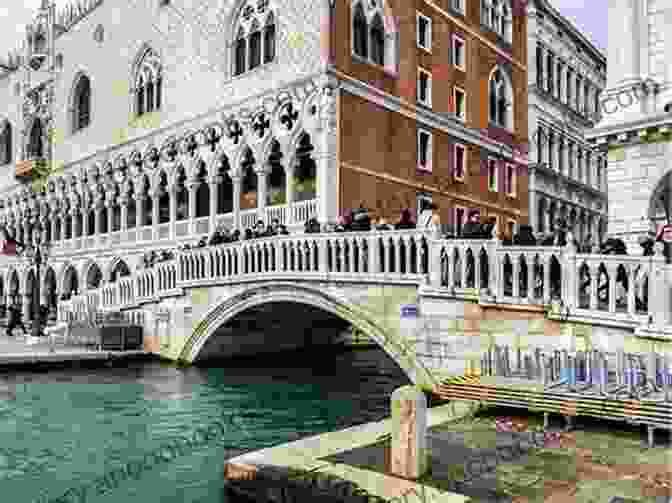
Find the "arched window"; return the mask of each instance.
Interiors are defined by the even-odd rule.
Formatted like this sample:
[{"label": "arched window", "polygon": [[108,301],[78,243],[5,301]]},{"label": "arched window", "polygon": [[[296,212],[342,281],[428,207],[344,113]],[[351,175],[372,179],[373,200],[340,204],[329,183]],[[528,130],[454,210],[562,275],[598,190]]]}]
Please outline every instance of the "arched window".
[{"label": "arched window", "polygon": [[250,69],[255,68],[261,64],[261,32],[258,25],[255,20],[252,26],[249,41],[250,46],[249,50],[250,58]]},{"label": "arched window", "polygon": [[32,126],[29,138],[28,151],[28,158],[43,158],[43,130],[41,122],[39,118],[36,118]]},{"label": "arched window", "polygon": [[490,83],[489,94],[490,114],[489,112],[490,121],[498,126],[512,129],[512,124],[511,115],[509,108],[512,104],[510,99],[511,95],[510,88],[506,79],[500,69],[496,69],[491,76]]},{"label": "arched window", "polygon": [[380,15],[376,14],[371,25],[371,58],[373,62],[379,65],[383,65],[384,61],[385,35],[383,23],[380,17]]},{"label": "arched window", "polygon": [[232,44],[233,55],[232,59],[233,63],[232,73],[237,76],[254,69],[264,64],[272,62],[275,58],[276,48],[276,30],[273,12],[269,12],[267,0],[250,0],[242,8],[232,31],[236,34]]},{"label": "arched window", "polygon": [[242,28],[239,31],[237,39],[235,45],[235,68],[234,75],[239,75],[245,72],[246,48],[246,42]]},{"label": "arched window", "polygon": [[160,109],[161,103],[162,66],[158,54],[150,48],[145,48],[143,53],[136,66],[134,83],[135,87],[135,107],[136,115],[140,115]]},{"label": "arched window", "polygon": [[12,133],[11,126],[9,122],[5,121],[4,124],[0,124],[0,165],[4,165],[12,162]]},{"label": "arched window", "polygon": [[508,0],[481,0],[481,20],[484,25],[495,32],[507,42],[511,42],[512,38],[511,31],[512,16],[511,15],[511,8]]},{"label": "arched window", "polygon": [[366,18],[361,3],[358,3],[355,9],[353,25],[354,51],[356,55],[365,58],[368,56],[367,45],[368,34]]},{"label": "arched window", "polygon": [[274,19],[272,13],[270,13],[264,31],[264,63],[268,63],[272,61],[275,57],[275,28]]},{"label": "arched window", "polygon": [[90,81],[88,77],[84,75],[82,75],[77,82],[74,94],[73,111],[73,132],[80,130],[89,125],[90,121],[90,96],[91,92],[90,87]]}]

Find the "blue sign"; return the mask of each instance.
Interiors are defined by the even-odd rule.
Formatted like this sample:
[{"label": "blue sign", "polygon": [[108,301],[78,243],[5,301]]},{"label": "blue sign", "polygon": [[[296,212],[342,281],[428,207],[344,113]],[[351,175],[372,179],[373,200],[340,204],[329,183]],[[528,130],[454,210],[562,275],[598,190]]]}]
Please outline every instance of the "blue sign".
[{"label": "blue sign", "polygon": [[417,318],[418,316],[418,306],[416,305],[402,305],[400,309],[400,314],[401,318]]}]

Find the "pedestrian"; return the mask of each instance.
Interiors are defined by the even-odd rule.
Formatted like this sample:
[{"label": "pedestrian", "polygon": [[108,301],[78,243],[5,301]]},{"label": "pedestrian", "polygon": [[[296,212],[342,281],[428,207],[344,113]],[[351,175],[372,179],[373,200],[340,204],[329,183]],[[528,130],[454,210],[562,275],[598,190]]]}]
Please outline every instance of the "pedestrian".
[{"label": "pedestrian", "polygon": [[439,216],[437,212],[437,207],[433,202],[423,201],[423,209],[420,215],[419,221],[420,223],[420,228],[426,231],[435,232],[439,230],[440,222]]},{"label": "pedestrian", "polygon": [[9,316],[8,325],[6,331],[6,335],[11,336],[14,328],[20,327],[23,331],[24,335],[28,333],[22,320],[21,319],[21,313],[19,309],[15,306],[10,306],[9,311]]},{"label": "pedestrian", "polygon": [[400,220],[395,225],[395,229],[399,230],[404,229],[412,229],[416,226],[412,219],[411,212],[410,208],[405,208],[401,211]]}]

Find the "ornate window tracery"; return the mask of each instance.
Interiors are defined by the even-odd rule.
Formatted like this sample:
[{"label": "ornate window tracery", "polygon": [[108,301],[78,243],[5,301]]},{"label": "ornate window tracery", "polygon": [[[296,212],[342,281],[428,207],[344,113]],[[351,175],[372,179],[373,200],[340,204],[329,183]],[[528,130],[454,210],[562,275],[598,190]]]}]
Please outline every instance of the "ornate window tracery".
[{"label": "ornate window tracery", "polygon": [[512,110],[508,109],[513,106],[512,99],[512,89],[510,83],[503,72],[497,67],[491,75],[489,85],[489,117],[491,122],[501,127],[512,129],[513,125],[512,120]]},{"label": "ornate window tracery", "polygon": [[360,0],[353,0],[351,26],[352,34],[352,54],[357,57],[379,66],[383,66],[392,71],[396,71],[396,51],[394,35],[386,26],[386,17],[383,2],[376,2]]},{"label": "ornate window tracery", "polygon": [[134,78],[135,112],[137,116],[160,109],[162,98],[162,67],[160,59],[157,53],[150,48],[146,48],[137,65]]},{"label": "ornate window tracery", "polygon": [[268,8],[268,1],[261,1],[251,2],[243,8],[233,31],[236,35],[232,45],[233,53],[233,76],[241,75],[260,66],[271,62],[275,59],[276,39],[276,31],[273,10]]},{"label": "ornate window tracery", "polygon": [[507,42],[512,43],[512,21],[511,8],[509,0],[481,0],[481,23],[496,33]]}]

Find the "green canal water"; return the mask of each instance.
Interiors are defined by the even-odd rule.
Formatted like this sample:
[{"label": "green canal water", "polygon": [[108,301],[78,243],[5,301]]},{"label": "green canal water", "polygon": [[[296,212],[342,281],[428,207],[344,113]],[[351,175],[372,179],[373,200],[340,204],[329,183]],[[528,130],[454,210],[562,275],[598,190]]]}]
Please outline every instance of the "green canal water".
[{"label": "green canal water", "polygon": [[389,415],[389,396],[396,387],[410,382],[387,355],[378,349],[335,352],[323,349],[315,352],[278,353],[271,357],[219,362],[206,368],[180,368],[158,361],[130,362],[114,367],[52,369],[48,371],[11,370],[0,373],[0,425],[0,501],[18,503],[55,501],[70,488],[90,485],[97,479],[133,460],[139,460],[174,439],[189,438],[198,426],[206,426],[231,415],[236,417],[235,425],[201,448],[141,473],[138,481],[127,477],[116,489],[102,495],[89,491],[85,501],[92,503],[217,503],[227,501],[223,483],[223,466],[229,448],[235,447],[245,451],[265,448],[308,436],[380,419]]}]

